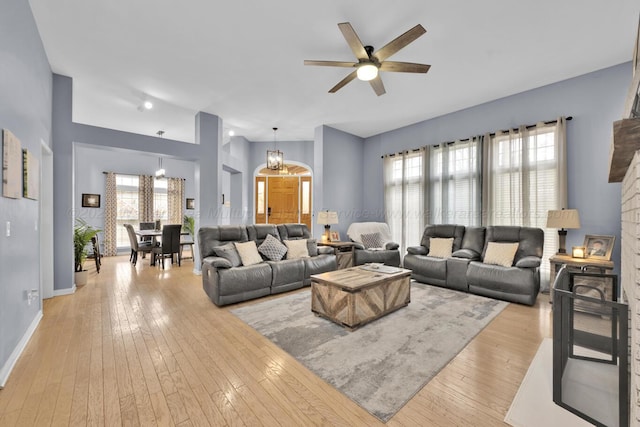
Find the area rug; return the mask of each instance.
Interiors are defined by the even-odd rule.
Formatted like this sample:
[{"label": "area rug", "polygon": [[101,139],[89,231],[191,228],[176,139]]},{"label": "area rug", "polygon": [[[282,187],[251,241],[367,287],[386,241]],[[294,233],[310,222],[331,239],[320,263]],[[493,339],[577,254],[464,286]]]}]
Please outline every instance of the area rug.
[{"label": "area rug", "polygon": [[411,302],[408,306],[364,326],[352,332],[311,312],[310,290],[231,310],[231,312],[299,361],[306,367],[385,423],[476,336],[508,303],[461,292],[415,283],[411,284]]},{"label": "area rug", "polygon": [[505,417],[504,421],[510,425],[517,427],[536,427],[540,426],[553,427],[585,427],[592,426],[592,424],[563,408],[553,403],[553,385],[552,381],[553,371],[553,347],[551,338],[545,338],[536,353]]}]

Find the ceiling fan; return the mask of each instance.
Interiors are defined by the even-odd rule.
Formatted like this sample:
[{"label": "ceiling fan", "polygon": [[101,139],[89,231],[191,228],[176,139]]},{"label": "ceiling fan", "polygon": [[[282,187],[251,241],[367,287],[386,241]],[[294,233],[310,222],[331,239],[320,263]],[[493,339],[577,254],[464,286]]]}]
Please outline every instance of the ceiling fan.
[{"label": "ceiling fan", "polygon": [[424,28],[419,24],[399,36],[374,53],[374,47],[363,45],[350,23],[346,22],[337,24],[345,39],[359,62],[305,60],[303,65],[327,66],[357,68],[329,90],[329,94],[336,92],[357,77],[361,80],[370,82],[372,88],[378,96],[382,95],[386,92],[378,71],[394,72],[425,73],[430,69],[430,65],[404,62],[386,61],[387,58],[396,53],[426,32]]}]

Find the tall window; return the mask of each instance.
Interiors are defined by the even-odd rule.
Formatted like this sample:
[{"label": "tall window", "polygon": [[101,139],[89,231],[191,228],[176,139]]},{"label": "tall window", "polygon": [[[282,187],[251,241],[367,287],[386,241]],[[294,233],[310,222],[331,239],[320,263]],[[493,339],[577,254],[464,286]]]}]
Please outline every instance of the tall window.
[{"label": "tall window", "polygon": [[419,244],[425,223],[424,218],[425,213],[424,204],[425,196],[424,185],[425,149],[384,157],[384,178],[385,184],[384,188],[385,218],[390,228],[393,240],[400,244],[400,250],[403,254],[406,247]]},{"label": "tall window", "polygon": [[480,226],[481,218],[481,170],[480,166],[481,150],[481,138],[473,138],[467,141],[462,141],[430,147],[429,190],[430,197],[429,204],[429,223],[438,224],[458,224],[472,226]]},{"label": "tall window", "polygon": [[516,131],[496,134],[486,145],[483,198],[486,204],[485,221],[486,225],[514,225],[542,228],[545,233],[543,260],[541,267],[541,280],[546,285],[549,279],[549,267],[548,258],[555,253],[558,246],[557,230],[545,229],[548,210],[554,210],[566,207],[566,165],[565,120],[561,119],[555,124],[540,124],[530,129],[523,127]]},{"label": "tall window", "polygon": [[139,196],[138,191],[139,180],[138,176],[130,175],[116,175],[116,188],[117,206],[116,229],[117,242],[116,244],[118,248],[130,246],[129,238],[126,230],[123,225],[128,223],[135,226],[139,221],[139,209],[138,200]]},{"label": "tall window", "polygon": [[[139,208],[139,186],[140,184],[138,175],[126,175],[116,174],[116,203],[117,207],[116,228],[117,248],[126,248],[130,246],[129,238],[126,230],[123,225],[128,223],[137,228],[139,223],[143,220]],[[153,220],[161,220],[164,224],[168,219],[167,196],[167,179],[156,179],[154,182],[153,205],[154,207]]]}]

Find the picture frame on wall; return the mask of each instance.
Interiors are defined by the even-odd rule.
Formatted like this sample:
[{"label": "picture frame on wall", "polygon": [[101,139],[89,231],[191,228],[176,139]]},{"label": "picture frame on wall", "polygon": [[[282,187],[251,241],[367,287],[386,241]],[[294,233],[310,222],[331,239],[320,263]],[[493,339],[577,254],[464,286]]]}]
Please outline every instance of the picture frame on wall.
[{"label": "picture frame on wall", "polygon": [[99,194],[95,194],[83,193],[82,196],[82,207],[93,208],[99,208],[100,206],[100,196]]},{"label": "picture frame on wall", "polygon": [[330,241],[334,242],[338,242],[340,241],[340,237],[339,232],[335,231],[331,231],[330,234]]},{"label": "picture frame on wall", "polygon": [[186,198],[186,209],[192,210],[195,209],[195,199],[193,198]]},{"label": "picture frame on wall", "polygon": [[600,259],[605,260],[610,260],[615,241],[615,236],[605,235],[585,235],[585,239],[583,245],[586,249],[586,258]]}]

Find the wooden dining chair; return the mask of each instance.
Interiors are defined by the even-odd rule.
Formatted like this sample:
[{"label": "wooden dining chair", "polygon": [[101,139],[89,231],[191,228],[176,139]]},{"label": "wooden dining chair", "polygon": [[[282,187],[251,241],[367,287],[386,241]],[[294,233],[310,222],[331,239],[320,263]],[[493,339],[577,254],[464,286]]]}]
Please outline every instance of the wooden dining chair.
[{"label": "wooden dining chair", "polygon": [[93,250],[92,255],[89,256],[93,258],[95,262],[97,273],[100,273],[101,261],[101,253],[99,248],[98,235],[95,236],[91,238],[91,239]]},{"label": "wooden dining chair", "polygon": [[176,254],[178,266],[181,266],[180,247],[181,249],[180,242],[181,224],[171,224],[169,225],[164,225],[162,231],[162,241],[161,245],[153,248],[152,251],[152,265],[155,265],[159,257],[162,261],[162,268],[164,269],[164,259],[170,256],[172,264],[174,261],[174,254]]}]

